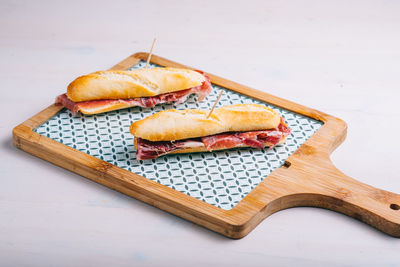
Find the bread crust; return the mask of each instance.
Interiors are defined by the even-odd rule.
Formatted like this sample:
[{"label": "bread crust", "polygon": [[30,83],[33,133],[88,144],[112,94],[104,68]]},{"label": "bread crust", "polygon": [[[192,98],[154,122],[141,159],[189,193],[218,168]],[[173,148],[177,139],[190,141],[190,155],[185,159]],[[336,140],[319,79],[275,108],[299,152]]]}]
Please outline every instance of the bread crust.
[{"label": "bread crust", "polygon": [[75,102],[108,99],[124,99],[142,97],[148,97],[166,93],[178,91],[199,86],[207,79],[200,73],[189,69],[167,68],[148,68],[146,69],[139,69],[128,71],[119,71],[115,70],[107,71],[100,71],[79,77],[69,84],[67,91],[68,98]]},{"label": "bread crust", "polygon": [[248,131],[265,130],[275,128],[280,124],[280,115],[266,106],[255,104],[236,104],[215,109],[210,118],[206,118],[209,112],[208,110],[197,110],[193,109],[183,110],[178,110],[172,109],[156,113],[144,119],[134,122],[130,127],[131,134],[137,137],[151,141],[169,141],[193,138],[218,134],[218,133],[238,131]]}]

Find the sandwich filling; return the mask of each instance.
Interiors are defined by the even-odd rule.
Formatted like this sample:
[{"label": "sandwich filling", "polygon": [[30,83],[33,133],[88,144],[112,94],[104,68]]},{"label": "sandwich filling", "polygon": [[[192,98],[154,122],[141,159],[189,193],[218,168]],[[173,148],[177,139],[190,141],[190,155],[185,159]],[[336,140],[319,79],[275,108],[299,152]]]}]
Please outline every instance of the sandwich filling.
[{"label": "sandwich filling", "polygon": [[136,138],[137,142],[137,151],[136,156],[137,160],[153,159],[158,157],[175,151],[184,149],[203,148],[207,149],[209,151],[227,149],[238,147],[245,147],[262,148],[267,147],[271,148],[275,146],[285,139],[289,135],[291,131],[281,117],[281,121],[278,127],[271,129],[258,131],[234,132],[223,133],[215,135],[174,141],[162,141],[154,142],[140,138]]},{"label": "sandwich filling", "polygon": [[71,111],[74,115],[80,111],[85,114],[94,114],[112,110],[137,106],[148,108],[152,107],[158,104],[174,102],[175,105],[185,102],[188,97],[193,94],[198,94],[198,100],[201,101],[210,93],[212,89],[209,77],[203,74],[206,79],[200,86],[193,87],[188,89],[172,92],[150,97],[143,97],[127,99],[111,99],[97,100],[78,102],[73,101],[65,94],[58,96],[55,103],[60,104]]}]

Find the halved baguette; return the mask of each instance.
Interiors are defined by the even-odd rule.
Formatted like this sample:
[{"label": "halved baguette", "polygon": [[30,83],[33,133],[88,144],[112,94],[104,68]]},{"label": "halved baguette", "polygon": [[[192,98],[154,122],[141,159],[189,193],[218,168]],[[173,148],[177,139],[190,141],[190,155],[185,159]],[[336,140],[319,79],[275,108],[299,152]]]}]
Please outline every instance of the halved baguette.
[{"label": "halved baguette", "polygon": [[271,129],[278,127],[280,123],[280,115],[266,106],[255,104],[236,104],[215,109],[210,118],[206,118],[209,111],[205,110],[178,110],[172,109],[156,113],[142,120],[134,122],[130,127],[130,131],[134,136],[151,141],[170,141],[200,137],[218,134],[219,133],[241,131],[251,131]]},{"label": "halved baguette", "polygon": [[67,91],[67,95],[69,99],[75,102],[109,99],[125,99],[143,97],[149,97],[199,86],[205,81],[206,77],[199,72],[187,69],[167,68],[147,68],[145,69],[139,69],[128,71],[118,71],[114,70],[108,71],[100,71],[79,77],[69,84]]}]

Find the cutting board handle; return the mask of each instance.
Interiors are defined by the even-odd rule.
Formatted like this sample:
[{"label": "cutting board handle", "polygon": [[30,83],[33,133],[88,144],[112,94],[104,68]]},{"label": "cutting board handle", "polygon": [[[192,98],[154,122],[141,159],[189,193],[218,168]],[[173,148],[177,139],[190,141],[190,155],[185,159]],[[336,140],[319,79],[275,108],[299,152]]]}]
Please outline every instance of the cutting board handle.
[{"label": "cutting board handle", "polygon": [[346,175],[336,168],[330,160],[323,170],[314,170],[314,177],[308,177],[304,179],[296,179],[296,183],[297,193],[287,197],[287,207],[302,206],[311,206],[324,208],[343,213],[366,223],[388,234],[396,237],[400,237],[400,194],[396,194],[388,191],[382,190],[358,181]]}]

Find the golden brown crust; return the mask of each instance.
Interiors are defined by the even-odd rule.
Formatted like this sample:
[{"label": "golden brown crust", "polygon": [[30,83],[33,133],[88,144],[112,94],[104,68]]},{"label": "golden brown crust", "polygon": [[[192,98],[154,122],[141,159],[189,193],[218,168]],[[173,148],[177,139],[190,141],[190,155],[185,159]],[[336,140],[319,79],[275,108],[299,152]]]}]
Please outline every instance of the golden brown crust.
[{"label": "golden brown crust", "polygon": [[75,102],[89,101],[93,100],[110,99],[124,99],[142,97],[148,97],[170,92],[178,91],[195,87],[200,85],[205,81],[205,77],[201,74],[195,71],[187,69],[167,68],[150,68],[146,69],[140,69],[129,71],[119,71],[115,70],[107,71],[100,71],[79,77],[69,84],[67,91],[68,98]]},{"label": "golden brown crust", "polygon": [[207,118],[208,110],[177,110],[173,109],[159,112],[152,115],[144,119],[134,122],[130,127],[130,132],[135,136],[151,141],[171,141],[213,135],[224,132],[239,131],[250,131],[271,129],[278,127],[280,120],[280,116],[273,110],[262,105],[252,104],[236,104],[238,105],[225,106],[214,110],[211,116]]}]

